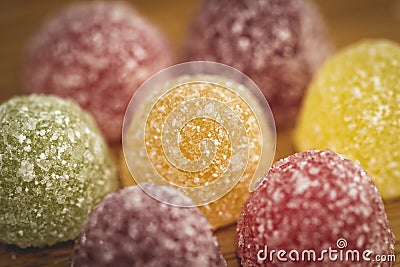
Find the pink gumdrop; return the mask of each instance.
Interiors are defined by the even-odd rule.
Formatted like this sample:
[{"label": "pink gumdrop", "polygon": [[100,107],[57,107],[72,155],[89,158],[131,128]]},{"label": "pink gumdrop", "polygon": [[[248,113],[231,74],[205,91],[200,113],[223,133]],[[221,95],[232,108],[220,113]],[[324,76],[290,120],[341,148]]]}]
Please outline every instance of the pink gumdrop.
[{"label": "pink gumdrop", "polygon": [[[203,214],[196,208],[186,208],[167,205],[149,196],[138,186],[133,186],[122,189],[107,196],[99,206],[91,213],[87,222],[83,225],[81,233],[76,242],[72,259],[72,266],[94,266],[98,267],[107,266],[129,267],[156,266],[166,266],[221,267],[227,265],[221,254],[216,239],[212,234],[210,226]],[[189,199],[176,191],[165,187],[145,185],[147,191],[152,191],[152,195],[170,202],[189,205]]]},{"label": "pink gumdrop", "polygon": [[52,94],[67,98],[73,98],[85,109],[92,113],[104,134],[109,141],[119,141],[121,137],[121,131],[125,110],[133,94],[143,81],[153,74],[174,62],[171,50],[164,37],[156,28],[129,6],[120,2],[87,2],[73,5],[64,10],[45,23],[30,43],[25,64],[25,91],[30,92]]},{"label": "pink gumdrop", "polygon": [[299,0],[206,0],[197,13],[189,34],[187,44],[188,58],[192,60],[205,60],[221,62],[236,68],[248,75],[260,88],[268,101],[274,115],[277,126],[286,127],[293,124],[298,113],[305,90],[311,79],[313,74],[331,52],[331,44],[327,37],[324,23],[318,10],[309,1]]},{"label": "pink gumdrop", "polygon": [[[238,220],[237,231],[237,251],[243,266],[325,266],[376,266],[376,262],[363,260],[362,253],[367,250],[372,250],[370,257],[373,260],[375,255],[388,255],[394,253],[395,239],[390,227],[379,192],[368,175],[359,164],[346,159],[341,155],[329,150],[322,151],[312,150],[305,152],[297,153],[276,163],[270,170],[266,177],[255,191],[251,193]],[[360,261],[349,261],[350,256],[339,257],[339,250],[345,255],[350,250],[357,250],[360,256]],[[332,260],[328,254],[323,254],[322,250],[330,248],[338,250],[337,261]],[[271,256],[271,250],[283,250],[287,252],[283,258],[290,259],[286,262],[279,259],[276,254]],[[316,252],[316,261],[305,254],[304,258],[301,256],[304,250],[312,250]],[[296,250],[299,254],[299,259],[293,252],[291,261],[289,256],[290,250]],[[390,266],[390,262],[383,262],[381,266]]]}]

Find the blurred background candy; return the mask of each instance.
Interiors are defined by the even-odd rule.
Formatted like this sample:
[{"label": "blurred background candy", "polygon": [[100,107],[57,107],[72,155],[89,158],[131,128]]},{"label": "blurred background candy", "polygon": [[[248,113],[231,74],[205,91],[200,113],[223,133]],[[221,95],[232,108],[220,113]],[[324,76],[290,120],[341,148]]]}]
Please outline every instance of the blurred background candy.
[{"label": "blurred background candy", "polygon": [[32,96],[16,97],[0,105],[0,127],[1,131],[0,146],[0,241],[22,247],[51,245],[57,242],[71,240],[78,235],[81,223],[86,219],[89,212],[101,201],[104,196],[117,188],[116,169],[105,141],[91,115],[82,110],[75,102],[56,97],[31,95]]},{"label": "blurred background candy", "polygon": [[[26,58],[26,45],[33,35],[37,33],[39,26],[52,14],[61,12],[67,5],[79,1],[71,0],[60,0],[56,1],[46,0],[25,1],[3,0],[0,5],[0,101],[4,101],[17,94],[23,92],[22,67]],[[335,47],[341,48],[362,38],[388,38],[400,42],[399,26],[400,18],[400,5],[398,0],[338,0],[334,1],[318,0],[312,0],[318,7],[321,12],[328,27],[329,34]],[[129,0],[127,4],[132,4],[139,12],[165,33],[172,45],[172,49],[181,59],[185,59],[187,32],[198,6],[204,1],[198,0],[170,0],[166,1],[152,0]],[[52,264],[59,266],[69,266],[72,247],[72,242],[65,242],[50,247],[39,249],[19,249],[13,246],[0,245],[0,264],[15,266],[44,266]],[[220,242],[222,251],[229,266],[238,266],[234,243],[235,225],[231,225],[216,231],[216,235]],[[278,142],[276,158],[282,158],[294,152],[291,130],[283,132],[278,132]],[[399,218],[400,202],[397,200],[385,202],[385,206],[396,236],[400,236]],[[119,144],[112,146],[114,152],[120,151]],[[398,262],[392,266],[399,266]]]},{"label": "blurred background candy", "polygon": [[[87,222],[83,225],[81,234],[76,242],[72,259],[72,266],[150,266],[198,266],[221,267],[226,265],[218,246],[217,240],[213,236],[209,225],[206,219],[197,208],[184,208],[167,205],[149,196],[138,186],[125,188],[107,196],[101,204],[91,213]],[[182,194],[170,188],[142,185],[156,195],[163,199],[174,199],[173,202],[188,205],[191,201]]]},{"label": "blurred background candy", "polygon": [[26,91],[39,93],[54,94],[62,97],[75,99],[82,107],[92,113],[104,134],[109,141],[119,141],[121,137],[122,120],[130,98],[143,81],[156,72],[173,63],[172,52],[162,33],[136,11],[122,2],[87,2],[73,5],[61,11],[45,23],[30,43],[25,66],[24,82]]},{"label": "blurred background candy", "polygon": [[358,160],[367,171],[381,192],[382,197],[389,199],[400,197],[400,46],[396,43],[386,40],[367,40],[356,43],[341,51],[329,60],[317,74],[309,89],[300,117],[296,134],[296,145],[298,150],[305,150],[311,148],[329,148],[345,155],[354,160]]},{"label": "blurred background candy", "polygon": [[[353,162],[330,150],[310,150],[292,155],[274,164],[264,180],[256,190],[252,192],[243,207],[237,226],[237,252],[243,266],[283,266],[276,253],[271,257],[272,251],[285,250],[286,254],[280,254],[282,258],[290,259],[289,251],[296,250],[300,256],[298,262],[286,261],[297,266],[309,266],[317,260],[302,260],[304,250],[315,250],[319,263],[312,266],[376,266],[376,262],[361,261],[362,265],[358,261],[340,260],[339,252],[357,251],[360,256],[367,250],[372,250],[371,259],[376,255],[387,255],[394,252],[395,239],[390,227],[380,194],[368,175],[358,163]],[[330,247],[338,252],[333,254],[321,254],[321,251]],[[262,262],[257,262],[258,257],[267,258]],[[332,255],[338,256],[337,260],[332,260]],[[324,261],[320,260],[320,255],[324,256]],[[381,266],[391,266],[387,262]],[[296,254],[292,253],[291,257],[296,258]]]},{"label": "blurred background candy", "polygon": [[202,4],[195,17],[187,42],[188,60],[204,60],[220,62],[234,67],[248,75],[262,90],[272,109],[277,126],[285,126],[292,125],[297,115],[306,87],[310,81],[314,72],[328,56],[332,48],[328,39],[323,19],[314,5],[307,1],[291,0],[287,1],[273,0],[207,0]]}]

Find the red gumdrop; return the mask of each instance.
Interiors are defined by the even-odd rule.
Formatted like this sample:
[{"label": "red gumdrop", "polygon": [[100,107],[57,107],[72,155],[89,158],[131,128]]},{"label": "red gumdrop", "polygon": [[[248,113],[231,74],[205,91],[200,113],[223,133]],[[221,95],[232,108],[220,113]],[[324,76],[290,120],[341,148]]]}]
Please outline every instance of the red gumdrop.
[{"label": "red gumdrop", "polygon": [[157,29],[134,10],[121,2],[87,2],[73,5],[62,11],[44,24],[29,45],[28,53],[25,65],[25,91],[30,92],[52,94],[67,98],[73,98],[85,109],[89,111],[95,118],[106,138],[110,141],[119,141],[121,137],[122,126],[125,110],[132,96],[141,83],[155,73],[173,63],[171,50],[164,37]]},{"label": "red gumdrop", "polygon": [[[320,266],[375,266],[376,262],[363,260],[362,253],[367,250],[373,251],[369,258],[374,259],[374,255],[388,255],[394,252],[395,239],[390,227],[379,192],[368,175],[357,162],[353,162],[330,150],[321,151],[317,150],[298,153],[277,162],[270,170],[257,189],[251,193],[247,201],[244,205],[237,226],[237,251],[243,266]],[[326,251],[325,255],[322,251],[330,248],[337,251],[337,260],[333,261]],[[360,261],[351,261],[350,250],[358,251]],[[315,260],[306,253],[302,256],[303,250],[312,250],[316,252]],[[277,250],[283,250],[287,253],[280,260],[277,256]],[[390,262],[382,262],[382,266],[390,266]],[[299,252],[299,258],[294,252],[289,256],[292,250]],[[275,249],[275,255],[269,254]],[[340,251],[344,254],[341,258]]]}]

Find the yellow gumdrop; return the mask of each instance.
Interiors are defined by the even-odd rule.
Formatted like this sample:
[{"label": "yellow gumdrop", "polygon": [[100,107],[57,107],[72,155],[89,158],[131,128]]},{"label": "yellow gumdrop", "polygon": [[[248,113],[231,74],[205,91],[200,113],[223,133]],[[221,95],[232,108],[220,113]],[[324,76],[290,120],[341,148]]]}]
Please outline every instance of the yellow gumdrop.
[{"label": "yellow gumdrop", "polygon": [[329,148],[345,155],[354,160],[358,160],[371,176],[384,199],[393,199],[400,196],[400,46],[392,41],[384,40],[366,40],[357,43],[343,50],[326,62],[317,74],[310,86],[304,102],[295,135],[295,143],[298,150],[305,150],[312,148],[320,149]]}]

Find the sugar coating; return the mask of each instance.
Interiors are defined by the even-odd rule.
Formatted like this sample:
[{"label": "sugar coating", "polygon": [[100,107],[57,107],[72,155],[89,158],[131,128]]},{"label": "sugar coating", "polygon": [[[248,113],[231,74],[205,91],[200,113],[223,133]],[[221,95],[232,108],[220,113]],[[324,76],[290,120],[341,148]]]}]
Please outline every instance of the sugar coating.
[{"label": "sugar coating", "polygon": [[29,49],[25,65],[25,90],[29,92],[37,92],[57,95],[63,97],[75,99],[82,107],[92,113],[106,138],[110,141],[119,141],[121,137],[121,132],[124,113],[131,97],[142,82],[156,72],[172,64],[172,52],[163,35],[151,24],[129,6],[121,2],[87,2],[73,5],[57,14],[43,25],[29,45]]},{"label": "sugar coating", "polygon": [[[232,175],[240,171],[240,179],[230,192],[215,201],[199,208],[209,221],[214,229],[235,222],[240,213],[240,209],[249,194],[249,186],[259,166],[262,171],[261,178],[269,167],[273,158],[275,137],[269,128],[262,134],[266,136],[261,136],[261,129],[265,128],[262,120],[257,121],[257,117],[265,116],[258,103],[258,99],[251,95],[248,89],[240,84],[221,76],[207,75],[186,75],[171,80],[153,89],[142,101],[145,106],[136,112],[129,127],[126,132],[126,136],[129,142],[124,142],[124,150],[126,159],[121,151],[120,160],[120,176],[123,186],[134,185],[135,181],[126,165],[127,161],[135,161],[135,166],[130,166],[131,170],[143,177],[135,177],[136,181],[145,178],[156,169],[158,174],[165,174],[173,183],[187,187],[210,183],[216,180],[221,180],[221,173],[229,171]],[[194,116],[192,122],[196,122],[194,131],[187,127],[182,127],[181,134],[180,153],[190,160],[190,155],[196,155],[199,149],[199,143],[192,144],[199,138],[193,132],[200,134],[207,133],[202,138],[212,140],[219,155],[215,155],[213,163],[203,170],[194,172],[184,172],[165,160],[165,154],[162,146],[159,141],[166,137],[160,134],[166,128],[164,118],[170,115],[169,112],[184,102],[184,100],[199,99],[199,96],[220,101],[237,114],[246,131],[246,149],[248,146],[248,154],[240,155],[242,161],[238,163],[231,163],[230,153],[237,153],[239,148],[231,145],[231,137],[222,129],[227,126],[224,122],[221,131],[206,133],[209,129],[216,131],[218,123],[214,123],[212,128],[199,116]],[[175,88],[165,95],[155,104],[159,91],[167,88]],[[152,125],[143,137],[141,133],[146,121]],[[199,111],[199,106],[193,105],[186,113]],[[237,136],[241,136],[238,125],[234,125],[233,129]],[[192,198],[202,199],[202,195],[191,194]],[[214,191],[206,192],[210,194],[227,187],[221,186]],[[231,122],[232,118],[222,117],[224,121]],[[213,81],[213,83],[203,83],[198,81]],[[176,116],[176,121],[180,120],[183,116]],[[152,165],[148,164],[149,160],[154,161]],[[239,163],[246,163],[243,168]],[[215,115],[221,114],[215,110]],[[227,179],[233,179],[229,175]],[[219,173],[217,169],[223,170]],[[164,103],[160,107],[159,103]],[[150,114],[147,110],[151,110]]]},{"label": "sugar coating", "polygon": [[[248,103],[241,98],[237,93],[221,85],[192,80],[189,82],[176,86],[156,102],[149,113],[146,122],[144,139],[148,158],[157,169],[158,174],[176,184],[187,187],[203,186],[213,182],[229,171],[230,176],[224,176],[228,179],[235,175],[235,170],[241,175],[247,165],[239,166],[239,162],[234,162],[233,156],[242,161],[249,161],[248,171],[254,172],[257,165],[262,146],[260,137],[261,131],[254,113]],[[249,141],[253,146],[251,150],[253,154],[249,156],[246,149],[240,149],[239,146],[247,148]],[[202,158],[201,142],[206,149]],[[171,159],[176,158],[176,165],[171,164]],[[203,143],[207,138],[212,145]],[[237,140],[235,148],[233,144],[235,135]],[[177,158],[176,154],[181,154],[183,158]],[[137,127],[132,127],[136,135]],[[183,125],[178,129],[177,125]],[[182,163],[188,163],[185,167]],[[237,121],[233,115],[237,116]],[[132,126],[136,126],[134,122]]]},{"label": "sugar coating", "polygon": [[[192,266],[197,267],[210,266],[227,266],[219,250],[217,241],[213,234],[207,221],[197,208],[186,208],[171,206],[158,201],[144,193],[140,187],[132,186],[120,190],[107,196],[104,200],[91,214],[87,222],[83,225],[81,234],[76,242],[72,259],[72,266],[178,266]],[[184,202],[190,201],[177,191],[163,187],[151,186],[150,190],[156,194],[162,195],[163,198],[174,198]]]},{"label": "sugar coating", "polygon": [[73,239],[78,235],[80,226],[94,206],[98,204],[106,194],[117,188],[116,169],[109,153],[105,142],[92,117],[81,109],[74,101],[48,96],[31,95],[27,96],[16,97],[0,105],[0,127],[1,131],[0,150],[0,241],[22,247],[51,245],[57,242]]},{"label": "sugar coating", "polygon": [[[235,188],[226,195],[215,202],[211,203],[207,205],[198,207],[201,212],[202,212],[209,222],[212,228],[213,229],[217,229],[235,222],[239,216],[241,207],[249,194],[248,188],[250,181],[249,173],[234,187]],[[136,184],[136,183],[129,170],[126,163],[122,150],[120,154],[119,165],[119,173],[120,183],[122,187],[126,187],[131,186]]]},{"label": "sugar coating", "polygon": [[221,62],[236,68],[250,77],[262,90],[270,105],[278,126],[286,126],[292,123],[297,116],[304,92],[314,72],[330,53],[331,47],[330,43],[327,39],[324,23],[318,11],[311,3],[301,0],[280,1],[279,0],[206,0],[198,11],[191,28],[187,43],[188,58],[192,60],[205,60]]},{"label": "sugar coating", "polygon": [[354,160],[358,160],[370,175],[384,199],[392,199],[400,197],[400,87],[399,79],[400,75],[400,45],[387,40],[365,40],[347,47],[329,60],[319,72],[311,85],[302,110],[295,136],[295,143],[298,149],[303,150],[311,148],[329,148],[339,152]]},{"label": "sugar coating", "polygon": [[[272,266],[282,266],[275,256],[275,262],[266,261],[263,265],[257,262],[257,253],[267,245],[269,251],[282,249],[288,251],[295,249],[300,253],[306,249],[314,249],[318,255],[324,249],[337,249],[337,239],[344,238],[347,242],[347,246],[343,251],[355,249],[361,252],[367,249],[373,251],[373,255],[381,254],[387,255],[394,252],[395,239],[390,227],[379,192],[368,175],[361,167],[358,162],[353,162],[330,150],[310,150],[295,154],[275,163],[263,181],[255,191],[251,193],[242,210],[237,227],[237,251],[243,266],[264,266],[266,262]],[[306,262],[296,262],[296,266],[339,266],[375,266],[376,262],[345,262],[337,260],[314,263]],[[383,263],[383,266],[390,266],[390,263]]]}]

